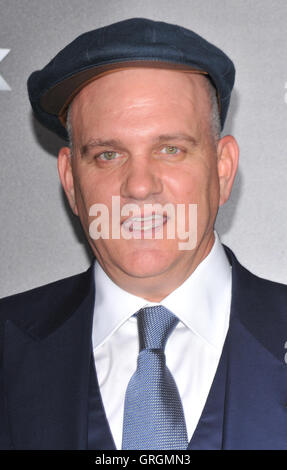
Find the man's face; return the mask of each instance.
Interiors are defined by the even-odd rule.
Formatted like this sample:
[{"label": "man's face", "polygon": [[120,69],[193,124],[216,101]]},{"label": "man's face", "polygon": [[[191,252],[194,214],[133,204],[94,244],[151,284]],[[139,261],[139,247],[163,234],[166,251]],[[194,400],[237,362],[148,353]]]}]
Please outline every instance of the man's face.
[{"label": "man's face", "polygon": [[[74,149],[71,159],[67,148],[61,149],[59,156],[59,169],[62,182],[74,212],[78,214],[90,244],[98,260],[112,279],[127,290],[147,298],[153,286],[162,286],[162,290],[157,297],[165,296],[164,286],[179,285],[209,252],[213,243],[213,228],[219,204],[224,203],[218,171],[218,148],[210,132],[210,104],[204,76],[169,70],[136,68],[113,72],[94,81],[83,89],[73,101],[71,117]],[[165,224],[162,239],[146,239],[142,236],[129,239],[125,237],[93,240],[89,235],[89,227],[94,217],[89,216],[90,206],[100,203],[106,205],[112,215],[112,196],[119,196],[121,206],[130,203],[136,204],[143,210],[145,204],[185,204],[186,228],[189,228],[188,211],[189,204],[197,204],[197,246],[192,250],[179,250],[180,238],[168,239]],[[143,291],[137,289],[137,285],[143,286]]]}]

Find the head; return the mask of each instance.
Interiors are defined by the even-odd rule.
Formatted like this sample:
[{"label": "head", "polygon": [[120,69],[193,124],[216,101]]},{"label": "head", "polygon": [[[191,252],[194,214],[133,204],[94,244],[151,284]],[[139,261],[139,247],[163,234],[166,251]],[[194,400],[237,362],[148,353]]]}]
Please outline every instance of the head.
[{"label": "head", "polygon": [[[151,300],[159,301],[187,278],[211,249],[213,242],[213,229],[218,207],[228,199],[237,167],[238,147],[232,136],[220,137],[219,128],[224,125],[236,71],[231,60],[219,49],[194,32],[179,26],[142,18],[131,18],[83,34],[74,40],[41,70],[33,73],[28,80],[29,97],[34,111],[42,123],[62,137],[67,138],[66,114],[68,106],[68,131],[73,144],[60,149],[58,161],[60,178],[72,209],[80,219],[89,242],[99,262],[110,277],[124,289]],[[95,205],[101,208],[108,219],[100,219],[106,231],[101,238],[95,238],[91,228],[98,219]],[[210,78],[216,89],[219,105],[219,117],[217,112],[215,94],[206,77]],[[182,245],[191,232],[194,243]],[[126,212],[128,203],[139,212]],[[114,208],[112,197],[117,197],[118,206]],[[122,229],[114,235],[113,228],[118,226]]]},{"label": "head", "polygon": [[[237,167],[238,157],[238,147],[233,136],[220,137],[220,124],[215,90],[204,75],[174,70],[135,67],[116,71],[103,76],[86,85],[75,97],[70,106],[67,125],[72,144],[59,151],[58,166],[61,181],[73,212],[79,216],[88,240],[96,257],[109,276],[122,287],[133,293],[154,301],[159,301],[185,280],[209,252],[214,240],[213,230],[218,207],[226,202],[230,194]],[[94,240],[89,233],[89,227],[95,217],[89,214],[91,206],[97,203],[104,204],[112,215],[112,196],[118,196],[121,208],[127,204],[135,204],[142,210],[146,204],[177,205],[182,204],[185,209],[185,230],[189,230],[189,204],[197,205],[197,231],[196,244],[192,249],[179,250],[179,235],[171,239],[167,237],[166,219],[162,220],[163,237],[159,239],[139,237],[127,239],[122,236],[118,239],[109,238]],[[119,223],[124,223],[128,216],[122,216]],[[175,226],[180,222],[175,211]]]}]

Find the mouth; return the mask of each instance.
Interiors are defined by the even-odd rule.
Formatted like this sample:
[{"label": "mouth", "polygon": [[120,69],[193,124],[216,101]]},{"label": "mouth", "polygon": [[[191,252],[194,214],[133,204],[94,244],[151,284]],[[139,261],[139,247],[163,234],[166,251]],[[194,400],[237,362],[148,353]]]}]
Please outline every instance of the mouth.
[{"label": "mouth", "polygon": [[124,230],[129,232],[135,234],[153,233],[160,230],[167,222],[167,216],[160,214],[153,214],[148,216],[142,217],[130,217],[123,221],[122,226]]}]

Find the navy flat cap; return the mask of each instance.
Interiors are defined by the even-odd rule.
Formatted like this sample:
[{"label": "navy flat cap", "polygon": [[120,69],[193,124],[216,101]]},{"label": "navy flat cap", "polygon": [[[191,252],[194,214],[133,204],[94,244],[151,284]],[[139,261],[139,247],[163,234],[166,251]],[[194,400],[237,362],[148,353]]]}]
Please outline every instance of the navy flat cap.
[{"label": "navy flat cap", "polygon": [[126,67],[158,67],[179,70],[190,70],[194,72],[206,74],[212,82],[216,89],[219,103],[221,126],[223,128],[229,104],[231,92],[234,84],[235,70],[233,63],[221,50],[192,31],[179,26],[142,18],[131,18],[82,34],[56,55],[42,70],[32,73],[28,80],[28,91],[31,104],[36,116],[41,123],[67,141],[67,132],[65,127],[67,108],[75,96],[83,87],[96,78],[111,70]]}]

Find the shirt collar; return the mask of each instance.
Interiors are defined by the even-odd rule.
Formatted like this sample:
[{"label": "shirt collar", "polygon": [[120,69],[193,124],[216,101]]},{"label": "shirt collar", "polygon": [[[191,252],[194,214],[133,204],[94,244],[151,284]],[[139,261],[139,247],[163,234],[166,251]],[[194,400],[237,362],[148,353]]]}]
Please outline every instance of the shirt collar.
[{"label": "shirt collar", "polygon": [[[183,324],[214,347],[221,344],[222,338],[226,330],[227,317],[223,312],[230,311],[231,289],[231,268],[223,247],[215,231],[215,241],[210,252],[187,279],[159,303],[174,313]],[[124,323],[136,312],[140,309],[148,306],[159,305],[125,291],[112,281],[97,261],[94,265],[94,276],[96,287],[96,293],[93,324],[93,345],[95,349],[102,344]]]}]

